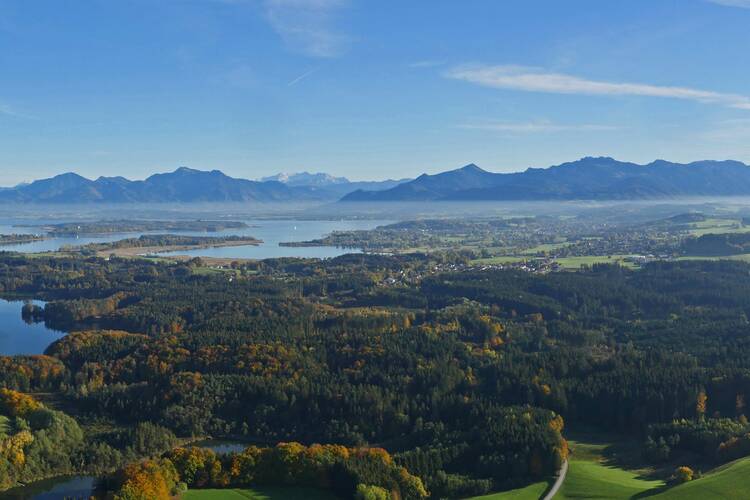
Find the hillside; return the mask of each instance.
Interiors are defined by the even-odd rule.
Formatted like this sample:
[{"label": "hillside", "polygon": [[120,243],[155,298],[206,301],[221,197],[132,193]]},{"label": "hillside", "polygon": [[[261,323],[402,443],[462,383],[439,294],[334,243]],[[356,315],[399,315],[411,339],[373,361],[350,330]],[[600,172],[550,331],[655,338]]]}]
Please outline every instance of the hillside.
[{"label": "hillside", "polygon": [[343,197],[341,201],[352,202],[421,201],[480,201],[531,200],[624,200],[711,196],[750,196],[750,168],[741,162],[731,161],[703,161],[686,164],[673,163],[660,160],[644,165],[622,162],[606,157],[596,158],[588,157],[580,160],[543,169],[530,168],[522,172],[510,173],[491,173],[471,164],[462,168],[433,175],[423,174],[414,180],[389,189],[377,192],[360,190]]},{"label": "hillside", "polygon": [[357,189],[365,188],[371,190],[393,188],[399,181],[367,182],[352,183],[345,179],[339,179],[329,184],[321,183],[321,178],[329,178],[324,174],[296,177],[294,182],[286,182],[285,177],[277,176],[280,180],[270,180],[254,181],[231,177],[218,170],[204,171],[182,167],[172,172],[155,174],[142,181],[132,181],[122,177],[101,177],[91,180],[74,173],[67,173],[12,188],[0,190],[0,203],[45,203],[56,204],[79,203],[159,203],[163,202],[182,203],[205,202],[268,202],[333,201]]},{"label": "hillside", "polygon": [[698,500],[714,498],[747,498],[747,493],[750,489],[750,458],[745,457],[728,464],[708,473],[703,477],[669,489],[660,494],[653,495],[653,499],[686,500],[696,499]]}]

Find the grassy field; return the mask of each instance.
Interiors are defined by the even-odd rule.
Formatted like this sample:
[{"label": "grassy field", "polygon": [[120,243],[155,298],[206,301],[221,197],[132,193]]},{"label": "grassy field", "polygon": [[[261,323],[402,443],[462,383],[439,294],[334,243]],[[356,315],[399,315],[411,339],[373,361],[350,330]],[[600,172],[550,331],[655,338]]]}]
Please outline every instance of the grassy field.
[{"label": "grassy field", "polygon": [[520,262],[528,259],[524,257],[510,256],[497,256],[495,257],[485,258],[472,260],[470,264],[477,265],[487,265],[504,264]]},{"label": "grassy field", "polygon": [[[566,257],[554,259],[559,265],[566,269],[577,270],[583,265],[591,266],[598,263],[618,263],[624,267],[635,268],[635,264],[624,261],[627,255],[614,255],[610,256],[584,256]],[[498,264],[506,264],[524,261],[530,259],[530,257],[512,256],[496,256],[496,257],[477,259],[470,261],[474,265],[480,265],[485,264],[489,265]]]},{"label": "grassy field", "polygon": [[551,252],[570,245],[570,243],[564,242],[559,243],[545,244],[539,245],[535,247],[529,248],[521,252],[524,255],[534,255],[541,252]]},{"label": "grassy field", "polygon": [[715,234],[728,233],[733,233],[746,232],[750,231],[750,227],[742,224],[741,220],[737,219],[708,218],[704,221],[693,223],[690,233],[695,236],[700,236],[711,233]]},{"label": "grassy field", "polygon": [[468,500],[539,500],[551,485],[550,482],[542,481],[522,488],[501,492],[475,497]]},{"label": "grassy field", "polygon": [[593,266],[593,264],[604,263],[617,263],[625,267],[637,267],[632,263],[623,261],[628,255],[613,255],[611,256],[584,256],[568,257],[555,259],[563,268],[570,269],[578,269],[583,265]]},{"label": "grassy field", "polygon": [[738,460],[707,472],[699,479],[677,486],[669,486],[662,481],[646,477],[652,471],[638,468],[638,443],[614,440],[609,444],[600,436],[579,436],[577,440],[570,440],[572,452],[568,474],[556,499],[635,499],[678,500],[739,499],[750,498],[750,457]]},{"label": "grassy field", "polygon": [[330,492],[309,488],[283,487],[260,487],[256,488],[234,489],[199,489],[189,490],[180,497],[184,500],[245,500],[249,499],[256,500],[334,500],[338,498]]},{"label": "grassy field", "polygon": [[570,458],[568,474],[556,499],[627,499],[653,492],[658,492],[664,485],[663,481],[646,479],[642,476],[649,471],[636,468],[640,458],[640,443],[594,433],[585,434],[572,434],[573,438],[569,442],[572,453]]},{"label": "grassy field", "polygon": [[639,474],[599,462],[575,459],[570,461],[569,470],[561,491],[555,498],[560,499],[627,499],[642,495],[650,491],[657,491],[664,486],[664,482],[642,479]]},{"label": "grassy field", "polygon": [[718,468],[708,473],[704,477],[669,489],[661,493],[648,497],[656,500],[705,500],[718,498],[723,499],[744,499],[750,497],[750,458],[746,457]]}]

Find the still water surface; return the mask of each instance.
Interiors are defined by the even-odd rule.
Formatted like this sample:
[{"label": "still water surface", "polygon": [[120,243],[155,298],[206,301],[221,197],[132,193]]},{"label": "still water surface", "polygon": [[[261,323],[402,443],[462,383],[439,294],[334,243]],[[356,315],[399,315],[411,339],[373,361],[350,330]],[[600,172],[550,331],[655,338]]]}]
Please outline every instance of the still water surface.
[{"label": "still water surface", "polygon": [[92,476],[76,476],[72,477],[68,476],[48,479],[34,482],[22,487],[17,487],[1,493],[3,499],[14,500],[41,500],[88,499],[93,492],[95,484],[95,478]]},{"label": "still water surface", "polygon": [[[260,246],[250,246],[211,248],[163,255],[184,255],[207,257],[262,259],[283,257],[328,258],[358,251],[334,247],[280,247],[279,243],[284,242],[305,241],[322,237],[334,231],[357,230],[366,230],[394,222],[389,220],[342,220],[338,221],[276,220],[243,220],[251,227],[242,229],[230,229],[214,233],[169,231],[170,233],[201,236],[251,236],[264,241]],[[33,252],[56,251],[63,247],[115,241],[127,238],[136,238],[146,233],[119,233],[98,236],[84,235],[77,237],[57,237],[41,241],[24,244],[0,246],[0,251]],[[39,228],[15,227],[13,221],[0,221],[0,234],[33,234],[39,232]]]},{"label": "still water surface", "polygon": [[[24,302],[20,301],[8,301],[0,299],[0,355],[25,355],[42,354],[51,343],[65,335],[65,333],[46,327],[44,323],[28,323],[23,320],[21,312]],[[44,302],[34,301],[38,306],[43,306]]]}]

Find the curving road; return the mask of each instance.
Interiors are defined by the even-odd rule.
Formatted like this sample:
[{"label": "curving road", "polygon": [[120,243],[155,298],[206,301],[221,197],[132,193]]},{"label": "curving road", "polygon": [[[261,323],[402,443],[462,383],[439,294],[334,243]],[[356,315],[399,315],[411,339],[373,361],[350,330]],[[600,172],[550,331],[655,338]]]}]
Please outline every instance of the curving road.
[{"label": "curving road", "polygon": [[566,460],[562,465],[559,472],[558,476],[555,482],[552,487],[543,498],[543,500],[550,500],[557,494],[563,483],[565,479],[568,469],[568,461]]}]

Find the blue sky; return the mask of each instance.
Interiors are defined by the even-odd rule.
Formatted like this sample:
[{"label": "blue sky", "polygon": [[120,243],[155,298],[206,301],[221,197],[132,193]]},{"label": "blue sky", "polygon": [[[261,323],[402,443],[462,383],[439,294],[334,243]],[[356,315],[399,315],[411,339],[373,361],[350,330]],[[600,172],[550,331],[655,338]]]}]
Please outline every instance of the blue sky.
[{"label": "blue sky", "polygon": [[323,171],[356,179],[397,178],[441,171],[473,162],[490,171],[511,171],[554,164],[589,155],[605,155],[642,163],[661,158],[677,161],[730,158],[750,161],[750,0],[173,0],[75,0],[0,0],[0,186],[71,171],[90,177],[115,174],[135,179],[182,166],[221,170],[233,176],[255,178],[281,171]]}]

